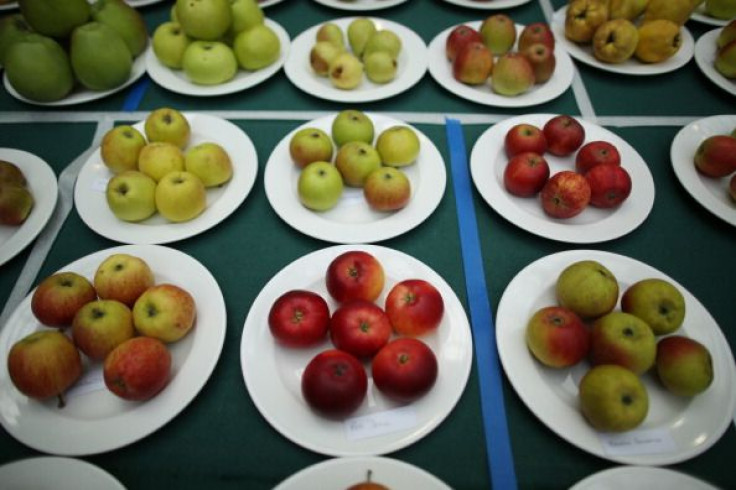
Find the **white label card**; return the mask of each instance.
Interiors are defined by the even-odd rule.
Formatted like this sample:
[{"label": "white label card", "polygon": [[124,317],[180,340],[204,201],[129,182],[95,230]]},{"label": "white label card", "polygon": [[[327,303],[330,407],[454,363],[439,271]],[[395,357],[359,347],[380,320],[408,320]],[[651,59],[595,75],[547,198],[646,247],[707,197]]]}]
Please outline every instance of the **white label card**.
[{"label": "white label card", "polygon": [[647,430],[634,430],[619,434],[598,434],[603,445],[606,454],[614,456],[619,456],[643,454],[654,454],[669,453],[676,450],[677,446],[669,431],[662,429],[651,429]]},{"label": "white label card", "polygon": [[348,440],[358,440],[383,435],[408,429],[416,425],[417,421],[417,417],[414,407],[409,405],[403,407],[362,416],[351,418],[345,421],[344,426]]}]

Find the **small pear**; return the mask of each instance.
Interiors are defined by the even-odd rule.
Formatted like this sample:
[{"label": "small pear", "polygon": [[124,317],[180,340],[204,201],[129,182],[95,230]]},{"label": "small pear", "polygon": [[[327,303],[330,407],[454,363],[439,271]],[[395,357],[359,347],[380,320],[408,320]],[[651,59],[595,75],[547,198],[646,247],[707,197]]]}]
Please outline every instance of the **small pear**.
[{"label": "small pear", "polygon": [[396,77],[397,69],[397,60],[387,52],[383,51],[377,51],[370,54],[364,58],[364,70],[368,79],[376,83],[384,84],[390,82]]},{"label": "small pear", "polygon": [[362,53],[364,57],[375,51],[386,51],[397,59],[402,47],[402,42],[400,37],[392,31],[383,28],[372,35],[366,44]]},{"label": "small pear", "polygon": [[316,42],[325,41],[330,42],[344,50],[345,48],[345,42],[344,35],[340,27],[336,23],[328,22],[321,25],[316,34]]},{"label": "small pear", "polygon": [[362,62],[354,55],[348,52],[343,52],[334,59],[329,68],[329,79],[336,88],[347,90],[355,88],[361,83],[364,70]]},{"label": "small pear", "polygon": [[366,44],[370,38],[377,30],[376,24],[372,19],[364,17],[359,17],[350,22],[348,26],[347,33],[348,41],[351,49],[356,56],[361,58]]},{"label": "small pear", "polygon": [[310,65],[316,74],[319,76],[327,77],[330,64],[331,64],[338,55],[344,52],[344,50],[332,43],[327,41],[319,41],[314,45],[310,51]]}]

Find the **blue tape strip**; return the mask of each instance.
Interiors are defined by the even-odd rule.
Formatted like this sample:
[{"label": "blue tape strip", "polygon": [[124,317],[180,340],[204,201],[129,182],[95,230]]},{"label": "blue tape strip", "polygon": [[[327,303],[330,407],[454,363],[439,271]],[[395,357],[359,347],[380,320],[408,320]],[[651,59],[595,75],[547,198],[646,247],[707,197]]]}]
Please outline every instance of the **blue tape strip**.
[{"label": "blue tape strip", "polygon": [[124,111],[131,112],[137,110],[145,92],[150,84],[150,77],[145,76],[133,84],[124,102],[122,109]]},{"label": "blue tape strip", "polygon": [[517,484],[505,410],[501,372],[495,340],[495,329],[485,281],[483,263],[473,204],[466,149],[461,125],[458,120],[446,118],[446,129],[457,211],[463,262],[470,313],[471,330],[473,334],[481,397],[481,406],[485,435],[488,462],[493,489],[517,489]]}]

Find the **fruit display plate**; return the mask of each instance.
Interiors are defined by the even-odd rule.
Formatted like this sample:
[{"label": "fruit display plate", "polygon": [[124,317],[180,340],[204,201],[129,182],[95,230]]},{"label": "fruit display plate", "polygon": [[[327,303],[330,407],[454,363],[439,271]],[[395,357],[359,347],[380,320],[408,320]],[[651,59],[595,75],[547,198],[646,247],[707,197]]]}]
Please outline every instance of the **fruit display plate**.
[{"label": "fruit display plate", "polygon": [[401,4],[408,0],[313,0],[317,3],[329,7],[341,10],[352,11],[369,11],[385,9]]},{"label": "fruit display plate", "polygon": [[[230,156],[233,167],[233,178],[223,186],[207,189],[207,207],[201,215],[187,222],[173,224],[158,214],[140,222],[126,222],[117,218],[108,207],[105,193],[106,183],[113,176],[102,161],[99,149],[92,154],[81,170],[75,185],[75,205],[80,216],[91,229],[103,236],[123,243],[138,244],[163,244],[194,236],[213,227],[222,221],[239,207],[253,188],[258,170],[258,163],[255,147],[249,137],[235,124],[217,117],[199,113],[184,113],[191,126],[190,147],[203,142],[214,142],[222,146]],[[133,125],[143,134],[144,120]]]},{"label": "fruit display plate", "polygon": [[[448,36],[457,25],[441,31],[431,42],[429,46],[429,71],[431,76],[448,91],[460,97],[480,104],[497,107],[523,107],[537,105],[554,99],[564,93],[572,83],[574,75],[574,66],[572,60],[565,50],[556,42],[554,51],[556,62],[556,68],[551,78],[546,83],[533,85],[529,91],[514,97],[497,94],[491,89],[490,82],[479,85],[470,85],[460,82],[454,78],[452,64],[446,57],[446,41]],[[470,21],[463,23],[477,30],[481,27],[481,21]],[[517,24],[517,36],[525,26]]]},{"label": "fruit display plate", "polygon": [[19,226],[12,226],[0,225],[0,266],[14,257],[35,239],[48,222],[52,215],[58,199],[58,189],[57,178],[50,166],[44,161],[35,155],[21,150],[6,148],[0,148],[0,159],[16,164],[23,173],[34,199],[34,205],[25,222]]},{"label": "fruit display plate", "polygon": [[[383,247],[368,245],[341,245],[325,248],[301,257],[285,267],[266,284],[251,306],[244,324],[240,354],[243,375],[249,395],[263,417],[284,437],[303,447],[319,453],[335,456],[365,456],[389,453],[410,445],[430,433],[449,415],[465,389],[472,363],[473,349],[469,323],[461,302],[441,276],[422,262],[404,253]],[[386,294],[396,282],[409,278],[424,279],[436,287],[443,297],[445,312],[437,331],[420,337],[434,351],[438,362],[438,378],[433,388],[423,397],[408,405],[400,405],[391,401],[374,388],[369,374],[369,392],[363,403],[353,415],[343,421],[321,417],[311,410],[301,395],[301,374],[311,358],[332,345],[329,341],[312,348],[290,349],[277,344],[264,320],[277,297],[291,289],[306,289],[318,293],[327,301],[331,312],[337,307],[325,287],[325,275],[329,264],[337,255],[352,250],[363,250],[375,256],[384,268],[386,279],[385,289],[375,303],[383,306]],[[376,423],[388,423],[389,430],[384,433],[358,434],[350,429]]]},{"label": "fruit display plate", "polygon": [[264,21],[266,25],[272,29],[279,39],[281,48],[280,56],[274,63],[260,70],[250,71],[239,69],[233,79],[227,82],[215,85],[199,85],[191,82],[182,70],[174,70],[160,63],[152,49],[147,50],[145,64],[149,75],[153,81],[162,87],[176,93],[200,97],[216,96],[240,92],[262,83],[277,73],[285,63],[292,45],[288,33],[281,25],[266,17]]},{"label": "fruit display plate", "polygon": [[678,489],[701,490],[717,490],[717,488],[701,480],[678,471],[664,468],[636,466],[622,466],[601,471],[586,478],[574,485],[568,490],[618,490],[623,488],[631,490]]},{"label": "fruit display plate", "polygon": [[[515,196],[506,191],[503,181],[503,173],[508,160],[504,147],[504,136],[515,124],[528,123],[541,128],[554,114],[530,114],[506,119],[493,125],[478,138],[471,152],[470,169],[473,182],[484,200],[503,217],[518,227],[540,236],[568,243],[594,243],[615,239],[636,229],[648,216],[653,206],[655,193],[654,181],[646,163],[634,148],[621,138],[603,127],[578,119],[585,130],[585,142],[600,140],[608,141],[616,147],[621,155],[622,166],[629,172],[632,182],[631,194],[620,206],[610,209],[602,209],[589,206],[577,216],[567,219],[555,219],[545,215],[538,197],[526,198]],[[545,152],[544,156],[550,167],[550,175],[562,170],[574,170],[574,156],[560,158]]]},{"label": "fruit display plate", "polygon": [[[420,153],[415,163],[400,169],[410,180],[412,189],[411,199],[404,208],[393,212],[381,212],[372,210],[364,199],[362,189],[345,187],[341,199],[334,208],[323,212],[312,211],[301,204],[297,190],[297,186],[300,170],[292,161],[289,152],[289,140],[301,128],[316,127],[330,134],[332,122],[336,115],[329,115],[305,123],[286,135],[272,151],[265,168],[264,184],[267,197],[272,207],[283,220],[297,230],[312,237],[335,243],[368,243],[382,241],[402,234],[416,227],[429,217],[439,204],[444,194],[446,185],[446,168],[441,154],[432,141],[417,129],[413,128],[420,140]],[[407,125],[399,120],[373,113],[365,113],[373,121],[376,136],[383,130],[395,125]]]},{"label": "fruit display plate", "polygon": [[[295,38],[290,54],[284,66],[285,74],[296,87],[310,95],[323,99],[338,102],[356,103],[380,100],[392,97],[409,89],[422,79],[427,69],[427,48],[423,40],[412,30],[398,23],[382,18],[370,17],[376,24],[378,29],[390,29],[400,37],[402,45],[397,61],[398,67],[395,79],[385,84],[372,83],[363,73],[363,79],[360,85],[354,89],[345,90],[334,87],[328,78],[316,75],[310,65],[310,52],[316,41],[316,34],[323,23],[315,25],[305,30]],[[339,26],[346,35],[348,24],[357,17],[346,17],[328,21]]]},{"label": "fruit display plate", "polygon": [[[496,338],[501,362],[508,379],[523,402],[546,426],[568,442],[594,455],[623,464],[648,465],[666,465],[684,461],[703,453],[717,441],[730,425],[736,406],[736,374],[733,357],[727,341],[717,323],[701,303],[681,285],[655,268],[626,256],[595,250],[573,250],[546,256],[532,263],[519,272],[507,286],[499,303],[496,320]],[[556,304],[554,289],[557,278],[565,266],[580,260],[596,260],[609,269],[618,280],[620,293],[636,281],[646,278],[659,278],[669,281],[683,294],[686,304],[685,321],[676,334],[687,336],[705,344],[712,356],[715,375],[712,385],[703,393],[691,399],[674,396],[662,387],[652,371],[640,377],[649,394],[649,412],[642,425],[632,432],[643,435],[654,434],[672,443],[669,449],[658,447],[656,451],[637,453],[611,453],[605,449],[602,438],[604,434],[595,431],[585,420],[579,410],[577,385],[589,367],[583,362],[571,368],[555,369],[547,368],[533,358],[525,342],[526,321],[540,308]]]},{"label": "fruit display plate", "polygon": [[554,14],[551,26],[556,39],[567,51],[573,58],[590,66],[609,72],[627,75],[641,76],[656,75],[676,70],[687,64],[694,54],[694,39],[686,27],[682,26],[680,30],[682,41],[681,47],[675,55],[661,63],[643,63],[633,58],[617,64],[601,62],[594,57],[590,45],[580,45],[565,38],[564,28],[567,5],[557,10]]},{"label": "fruit display plate", "polygon": [[[85,375],[66,394],[66,407],[58,408],[56,399],[41,401],[30,400],[14,387],[9,377],[6,362],[0,363],[0,422],[7,432],[23,444],[42,452],[66,456],[82,456],[100,453],[126,446],[154,432],[179,414],[199,392],[210,376],[219,358],[225,338],[226,322],[225,303],[219,286],[210,272],[199,262],[185,253],[166,247],[150,245],[128,245],[101,250],[69,264],[59,270],[76,272],[91,280],[99,264],[111,254],[124,253],[140,257],[147,262],[153,271],[156,283],[172,283],[184,288],[193,296],[196,303],[197,317],[194,327],[189,334],[169,347],[172,357],[171,378],[169,384],[155,397],[143,402],[132,402],[120,399],[107,390],[102,382],[101,363],[90,363],[85,360]],[[33,331],[45,329],[35,318],[30,307],[32,291],[21,303],[0,332],[0,352],[7,353],[15,342]]]},{"label": "fruit display plate", "polygon": [[713,17],[705,13],[705,7],[704,3],[699,4],[695,10],[692,14],[690,19],[698,22],[715,26],[724,26],[728,24],[729,20],[720,19]]},{"label": "fruit display plate", "polygon": [[384,457],[352,457],[350,458],[334,458],[310,466],[296,473],[276,486],[273,490],[299,490],[309,488],[346,488],[366,480],[367,474],[371,472],[371,482],[384,485],[388,488],[413,488],[425,490],[450,490],[450,487],[431,474],[420,468],[402,461]]},{"label": "fruit display plate", "polygon": [[682,128],[676,135],[671,144],[670,157],[675,174],[686,191],[699,203],[716,216],[736,227],[736,205],[729,195],[728,184],[730,180],[726,177],[719,179],[705,177],[698,172],[694,164],[693,158],[700,143],[708,137],[719,134],[730,134],[736,127],[736,115],[720,115],[697,120],[690,123]]},{"label": "fruit display plate", "polygon": [[70,458],[47,456],[40,456],[14,461],[0,466],[0,478],[5,488],[31,488],[35,489],[76,490],[84,488],[100,490],[125,490],[124,486],[114,477],[99,467],[82,460]]},{"label": "fruit display plate", "polygon": [[495,10],[511,8],[525,4],[532,0],[443,0],[449,3],[458,6],[475,9],[484,10]]},{"label": "fruit display plate", "polygon": [[736,80],[728,79],[715,69],[714,65],[716,54],[716,42],[722,28],[718,28],[710,31],[699,37],[695,45],[695,60],[698,67],[708,79],[727,92],[732,95],[736,95]]}]

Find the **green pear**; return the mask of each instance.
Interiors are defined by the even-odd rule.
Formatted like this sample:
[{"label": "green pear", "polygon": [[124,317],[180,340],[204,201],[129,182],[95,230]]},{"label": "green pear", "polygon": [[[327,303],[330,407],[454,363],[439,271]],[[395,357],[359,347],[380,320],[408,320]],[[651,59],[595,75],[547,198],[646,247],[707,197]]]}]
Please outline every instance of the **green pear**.
[{"label": "green pear", "polygon": [[348,41],[351,49],[356,56],[362,57],[363,51],[369,39],[377,30],[376,24],[372,19],[364,17],[354,19],[348,26],[347,33]]},{"label": "green pear", "polygon": [[365,46],[361,56],[366,57],[371,53],[375,51],[385,51],[392,55],[394,58],[398,58],[400,52],[402,47],[402,42],[399,36],[392,31],[385,29],[378,31],[370,37]]},{"label": "green pear", "polygon": [[70,93],[74,86],[75,81],[69,57],[60,44],[51,38],[34,33],[28,35],[12,44],[6,53],[4,65],[10,85],[22,96],[33,101],[44,102],[50,102],[62,99]]},{"label": "green pear", "polygon": [[0,21],[0,64],[4,63],[4,57],[9,46],[18,39],[32,32],[31,28],[20,13],[16,13],[5,16]]},{"label": "green pear", "polygon": [[67,37],[77,27],[87,22],[90,18],[91,8],[87,0],[18,0],[19,8],[26,21],[34,31],[46,36],[58,38]]},{"label": "green pear", "polygon": [[0,224],[13,226],[17,226],[23,223],[30,213],[34,203],[33,197],[31,193],[26,187],[11,183],[0,183]]},{"label": "green pear", "polygon": [[133,57],[137,57],[146,49],[148,42],[148,34],[145,22],[141,14],[134,8],[122,0],[97,0],[92,4],[91,13],[92,19],[96,21],[107,25],[111,27],[122,37],[129,49]]},{"label": "green pear", "polygon": [[72,32],[70,47],[70,57],[73,70],[78,81],[88,89],[98,91],[110,90],[121,85],[130,77],[133,62],[131,53],[122,37],[110,26],[94,21],[79,27]]},{"label": "green pear", "polygon": [[328,22],[321,25],[317,31],[315,41],[325,41],[330,42],[343,49],[345,48],[345,42],[344,35],[340,27],[336,23]]}]

